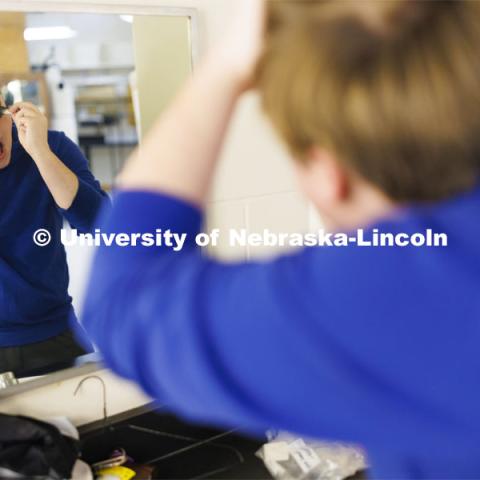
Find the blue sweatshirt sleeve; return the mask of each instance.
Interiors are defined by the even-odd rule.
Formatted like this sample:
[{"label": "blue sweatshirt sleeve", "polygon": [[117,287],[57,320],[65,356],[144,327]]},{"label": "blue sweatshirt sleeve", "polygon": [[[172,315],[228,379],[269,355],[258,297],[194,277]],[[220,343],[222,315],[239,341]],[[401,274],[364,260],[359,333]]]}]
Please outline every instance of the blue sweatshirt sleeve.
[{"label": "blue sweatshirt sleeve", "polygon": [[64,217],[70,224],[74,228],[83,233],[91,232],[94,227],[96,219],[104,202],[109,203],[108,196],[102,189],[99,182],[95,179],[88,166],[87,160],[78,146],[62,132],[50,132],[50,143],[53,153],[77,176],[79,183],[78,191],[69,209],[59,209]]},{"label": "blue sweatshirt sleeve", "polygon": [[[385,270],[391,269],[390,250],[377,251],[378,261],[374,263],[368,249],[311,248],[266,263],[224,264],[207,257],[193,245],[193,238],[202,225],[202,212],[180,200],[148,192],[122,192],[115,197],[113,210],[105,214],[101,223],[103,233],[137,233],[168,229],[189,234],[190,244],[179,253],[163,248],[137,247],[101,247],[96,256],[82,322],[103,354],[107,366],[120,375],[136,382],[150,395],[188,419],[220,425],[240,426],[252,431],[274,427],[318,437],[382,444],[395,431],[394,443],[416,441],[412,436],[424,412],[409,396],[412,390],[425,387],[417,362],[430,361],[422,348],[431,336],[430,323],[416,329],[420,349],[416,352],[411,344],[411,326],[403,322],[388,327],[388,318],[397,299],[398,288],[395,284],[377,299],[374,292],[385,284]],[[403,341],[409,344],[409,356],[398,358],[391,355],[391,346]],[[401,285],[405,280],[400,273],[396,276]]]}]

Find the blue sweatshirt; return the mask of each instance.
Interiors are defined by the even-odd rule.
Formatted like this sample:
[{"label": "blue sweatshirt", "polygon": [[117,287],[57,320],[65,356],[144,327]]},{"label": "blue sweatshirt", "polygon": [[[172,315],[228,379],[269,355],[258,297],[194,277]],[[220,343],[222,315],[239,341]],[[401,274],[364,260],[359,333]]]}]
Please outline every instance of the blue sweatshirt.
[{"label": "blue sweatshirt", "polygon": [[103,354],[107,365],[117,373],[138,383],[147,393],[189,420],[242,427],[251,432],[273,427],[321,439],[361,443],[367,450],[375,477],[381,478],[480,478],[480,188],[431,207],[413,207],[373,227],[385,232],[412,234],[430,229],[448,234],[448,247],[396,248],[334,247],[310,248],[264,263],[226,265],[207,257],[192,245],[192,238],[202,226],[202,212],[180,200],[167,196],[144,192],[118,192],[112,211],[102,216],[102,232],[144,233],[161,229],[190,234],[190,245],[177,254],[168,248],[128,247],[102,247],[96,255],[83,322]]},{"label": "blue sweatshirt", "polygon": [[[83,232],[91,230],[105,195],[89,170],[86,159],[77,146],[61,132],[49,131],[48,138],[50,148],[79,178],[79,190],[70,208],[65,210],[58,208],[35,163],[20,144],[15,126],[12,132],[13,139],[11,163],[0,172],[0,347],[17,346],[42,341],[59,334],[69,328],[69,317],[73,315],[72,300],[68,293],[69,276],[65,250],[59,239],[64,218],[74,227]],[[51,235],[52,239],[49,245],[44,247],[37,246],[33,240],[33,234],[39,229],[46,229]]]}]

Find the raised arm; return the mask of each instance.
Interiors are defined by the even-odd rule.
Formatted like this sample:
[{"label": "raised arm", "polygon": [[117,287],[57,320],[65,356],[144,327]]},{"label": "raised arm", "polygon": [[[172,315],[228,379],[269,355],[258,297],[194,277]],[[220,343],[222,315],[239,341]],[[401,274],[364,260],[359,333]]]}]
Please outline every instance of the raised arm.
[{"label": "raised arm", "polygon": [[79,187],[78,180],[75,174],[51,151],[48,140],[48,123],[46,117],[41,113],[37,107],[30,103],[26,102],[20,102],[13,105],[10,109],[15,123],[18,130],[19,140],[23,147],[35,162],[41,174],[55,201],[60,208],[67,209],[70,207],[77,193]]},{"label": "raised arm", "polygon": [[160,118],[147,137],[143,144],[130,161],[118,180],[118,186],[123,189],[144,189],[170,193],[193,202],[198,205],[204,205],[208,193],[214,169],[235,104],[239,97],[250,85],[251,77],[260,52],[264,17],[264,4],[262,0],[242,0],[236,16],[237,20],[234,28],[227,32],[223,43],[211,52],[171,106]]},{"label": "raised arm", "polygon": [[[245,428],[253,432],[274,427],[327,438],[380,443],[388,436],[384,421],[395,422],[395,432],[411,432],[417,419],[394,394],[388,384],[391,378],[381,352],[397,341],[387,322],[367,326],[370,305],[383,281],[384,270],[392,269],[387,250],[384,258],[375,263],[369,250],[309,249],[266,264],[225,265],[207,258],[190,243],[181,253],[150,247],[101,247],[96,258],[82,320],[83,324],[103,355],[107,365],[117,373],[138,383],[146,392],[176,413],[192,420]],[[187,233],[191,241],[200,230],[202,215],[199,209],[171,196],[147,192],[132,191],[116,194],[112,211],[106,214],[101,223],[102,232],[131,234],[154,231],[158,228]],[[361,278],[367,268],[372,272],[371,283],[350,281],[352,277]],[[408,377],[407,388],[422,381],[422,373]],[[375,334],[384,339],[385,345],[375,349]],[[366,294],[364,302],[354,303],[358,293]],[[392,299],[386,297],[379,307],[384,308]],[[338,311],[338,305],[344,305],[342,316]]]},{"label": "raised arm", "polygon": [[110,206],[110,202],[108,196],[102,189],[98,180],[96,180],[90,169],[86,158],[78,146],[63,133],[57,133],[55,144],[55,151],[56,155],[77,178],[78,184],[77,192],[70,206],[66,209],[61,209],[62,214],[71,226],[84,233],[93,231],[94,226],[102,205]]},{"label": "raised arm", "polygon": [[71,225],[84,232],[91,230],[102,203],[106,199],[106,195],[88,168],[87,161],[77,145],[60,132],[49,132],[46,118],[35,105],[25,102],[14,104],[10,109],[17,127],[20,142],[36,164],[39,171],[55,202]]}]

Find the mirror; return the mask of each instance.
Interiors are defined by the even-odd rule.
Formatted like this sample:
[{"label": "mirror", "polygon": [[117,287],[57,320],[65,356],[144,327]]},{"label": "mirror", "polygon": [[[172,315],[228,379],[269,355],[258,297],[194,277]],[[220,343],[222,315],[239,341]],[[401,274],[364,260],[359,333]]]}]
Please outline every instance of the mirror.
[{"label": "mirror", "polygon": [[[115,177],[158,115],[192,71],[195,48],[195,11],[163,8],[163,12],[93,14],[85,13],[0,13],[0,89],[2,106],[12,106],[14,115],[4,112],[0,119],[0,274],[0,373],[10,371],[20,378],[43,374],[71,366],[93,348],[86,337],[79,341],[72,335],[72,328],[78,329],[75,314],[87,272],[86,247],[63,242],[62,229],[66,239],[75,230],[81,233],[93,232],[95,215],[109,200]],[[48,148],[41,147],[41,128],[22,119],[22,115],[45,116],[48,121]],[[28,138],[27,132],[38,132]]]}]

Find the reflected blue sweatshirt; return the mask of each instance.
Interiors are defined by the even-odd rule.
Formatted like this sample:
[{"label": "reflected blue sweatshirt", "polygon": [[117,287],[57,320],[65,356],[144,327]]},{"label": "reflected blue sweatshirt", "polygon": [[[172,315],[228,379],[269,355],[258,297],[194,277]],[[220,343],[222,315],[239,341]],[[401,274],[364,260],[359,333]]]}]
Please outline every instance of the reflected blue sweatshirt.
[{"label": "reflected blue sweatshirt", "polygon": [[[0,171],[0,347],[18,346],[45,340],[61,333],[69,328],[73,314],[72,300],[68,293],[69,276],[65,250],[59,239],[64,218],[75,228],[82,232],[90,231],[106,195],[89,170],[86,160],[79,148],[61,132],[49,131],[48,138],[50,148],[79,178],[79,190],[70,208],[65,210],[58,208],[35,163],[19,143],[16,127],[12,128],[12,159],[8,166]],[[39,229],[47,229],[52,238],[48,246],[42,247],[35,245],[32,235]]]},{"label": "reflected blue sweatshirt", "polygon": [[101,247],[97,254],[82,322],[102,352],[107,365],[120,375],[138,383],[147,393],[187,419],[222,426],[238,426],[253,432],[273,427],[320,439],[359,443],[367,449],[374,478],[480,478],[480,188],[432,207],[413,207],[372,227],[384,232],[413,234],[428,229],[448,235],[448,247],[371,248],[358,246],[310,248],[264,263],[227,265],[204,256],[192,243],[203,222],[202,212],[177,198],[145,192],[119,192],[115,197],[113,211],[104,214],[100,223],[104,233],[145,233],[160,229],[189,234],[190,244],[177,254],[168,248],[128,247]]}]

